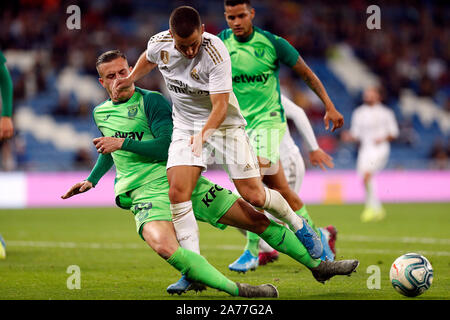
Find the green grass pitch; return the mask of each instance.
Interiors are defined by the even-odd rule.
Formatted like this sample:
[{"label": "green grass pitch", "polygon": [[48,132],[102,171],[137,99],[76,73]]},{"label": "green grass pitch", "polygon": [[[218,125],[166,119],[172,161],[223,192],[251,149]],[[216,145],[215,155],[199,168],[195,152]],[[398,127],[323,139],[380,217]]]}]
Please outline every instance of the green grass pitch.
[{"label": "green grass pitch", "polygon": [[[165,290],[168,285],[179,279],[179,273],[153,252],[136,234],[133,216],[130,212],[115,208],[54,208],[48,209],[0,210],[0,232],[7,243],[7,258],[0,261],[0,299],[181,299],[215,299],[240,300],[211,288],[199,294],[190,292],[182,296],[169,296]],[[338,228],[338,258],[356,258],[361,261],[357,271],[350,277],[335,277],[324,285],[315,281],[308,269],[283,254],[278,261],[244,274],[237,274],[228,270],[228,265],[240,255],[245,242],[244,237],[231,227],[222,231],[200,222],[200,237],[202,253],[212,264],[232,280],[251,284],[274,283],[278,288],[281,299],[409,299],[395,292],[389,281],[389,269],[396,257],[408,252],[417,252],[427,256],[434,269],[434,279],[431,289],[413,300],[450,299],[450,203],[436,204],[386,204],[387,218],[382,222],[361,224],[359,217],[362,205],[332,205],[308,206],[309,212],[318,226],[333,224]],[[80,266],[81,273],[81,289],[68,290],[67,285],[67,268],[72,265]],[[367,282],[372,273],[366,273],[370,265],[380,266],[380,289],[368,289]]]}]

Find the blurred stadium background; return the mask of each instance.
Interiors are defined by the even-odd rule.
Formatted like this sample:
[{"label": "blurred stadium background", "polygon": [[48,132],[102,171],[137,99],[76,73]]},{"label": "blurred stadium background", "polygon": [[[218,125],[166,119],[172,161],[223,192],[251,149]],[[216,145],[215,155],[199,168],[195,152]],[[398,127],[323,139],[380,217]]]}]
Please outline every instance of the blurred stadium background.
[{"label": "blurred stadium background", "polygon": [[[342,132],[349,128],[352,111],[361,103],[362,89],[375,83],[383,88],[384,103],[394,110],[400,129],[400,136],[392,145],[382,200],[449,202],[450,178],[450,75],[448,67],[450,59],[450,9],[447,1],[391,1],[375,2],[362,0],[340,1],[313,1],[253,0],[256,13],[255,25],[284,37],[297,48],[302,56],[323,82],[332,100],[345,117],[345,127],[336,133],[326,132],[323,125],[323,106],[316,96],[300,79],[284,67],[281,72],[282,91],[305,110],[313,126],[320,146],[334,157],[336,169],[323,173],[307,164],[307,174],[302,192],[312,191],[303,198],[316,203],[357,201],[363,198],[362,186],[355,174],[357,146],[341,141]],[[15,138],[1,144],[0,207],[40,206],[61,204],[58,198],[72,183],[84,178],[97,159],[91,140],[99,134],[92,121],[91,110],[107,96],[98,82],[95,67],[96,58],[102,52],[117,48],[125,52],[131,64],[136,61],[151,35],[168,28],[168,16],[172,9],[185,3],[198,9],[208,32],[215,34],[227,27],[223,14],[223,0],[173,1],[139,0],[93,1],[24,0],[1,2],[0,7],[0,49],[4,52],[14,85],[14,108]],[[370,30],[366,27],[367,7],[377,3],[381,9],[381,30]],[[71,3],[81,7],[81,30],[68,30],[66,9]],[[138,82],[140,87],[161,91],[169,97],[158,71]],[[97,189],[88,205],[112,203],[112,186],[106,186],[114,177],[108,175],[103,197]],[[302,147],[300,134],[291,125],[295,141]],[[397,191],[406,194],[404,200]],[[301,147],[304,157],[308,153]]]}]

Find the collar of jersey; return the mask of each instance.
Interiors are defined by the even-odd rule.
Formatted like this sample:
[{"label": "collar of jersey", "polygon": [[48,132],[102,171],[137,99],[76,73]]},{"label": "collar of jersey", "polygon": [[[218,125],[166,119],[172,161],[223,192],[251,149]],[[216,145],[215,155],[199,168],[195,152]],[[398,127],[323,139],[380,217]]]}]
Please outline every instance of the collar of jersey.
[{"label": "collar of jersey", "polygon": [[233,34],[235,40],[241,43],[249,42],[253,37],[255,33],[255,28],[253,25],[253,30],[251,34],[247,37],[237,37],[237,36]]}]

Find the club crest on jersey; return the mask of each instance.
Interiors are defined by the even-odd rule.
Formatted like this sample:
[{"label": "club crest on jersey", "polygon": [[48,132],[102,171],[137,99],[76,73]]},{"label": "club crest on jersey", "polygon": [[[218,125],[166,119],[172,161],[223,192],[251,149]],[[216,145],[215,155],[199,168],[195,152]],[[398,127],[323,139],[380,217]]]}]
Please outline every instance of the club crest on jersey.
[{"label": "club crest on jersey", "polygon": [[128,106],[128,118],[133,119],[134,119],[137,114],[138,110],[138,104],[133,104],[135,105]]},{"label": "club crest on jersey", "polygon": [[265,52],[264,48],[255,48],[255,49],[254,53],[256,57],[261,58],[263,57]]},{"label": "club crest on jersey", "polygon": [[169,55],[168,51],[162,50],[160,53],[160,57],[164,64],[168,64],[169,62]]},{"label": "club crest on jersey", "polygon": [[199,79],[200,81],[200,78],[196,69],[195,67],[194,70],[193,68],[190,74],[192,78],[198,81]]}]

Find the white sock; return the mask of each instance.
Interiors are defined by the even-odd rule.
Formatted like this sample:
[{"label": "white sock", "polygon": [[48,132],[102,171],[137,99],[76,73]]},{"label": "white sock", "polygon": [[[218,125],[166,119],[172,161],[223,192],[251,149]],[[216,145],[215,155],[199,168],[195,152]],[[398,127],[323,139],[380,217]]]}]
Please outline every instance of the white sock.
[{"label": "white sock", "polygon": [[368,183],[366,190],[366,206],[375,210],[380,210],[381,208],[381,203],[378,198],[376,194],[375,184],[373,178],[371,178]]},{"label": "white sock", "polygon": [[280,193],[274,190],[264,187],[266,197],[263,209],[267,210],[270,213],[275,217],[288,224],[291,229],[295,232],[303,227],[303,221],[291,208],[286,200],[282,197]]},{"label": "white sock", "polygon": [[263,252],[272,252],[274,249],[262,239],[260,239],[259,246],[260,251]]},{"label": "white sock", "polygon": [[171,204],[170,207],[172,214],[172,219],[173,223],[176,233],[177,239],[181,247],[192,251],[196,253],[200,254],[199,241],[199,231],[197,222],[195,218],[193,210],[191,201],[187,201],[181,203],[175,204]]}]

